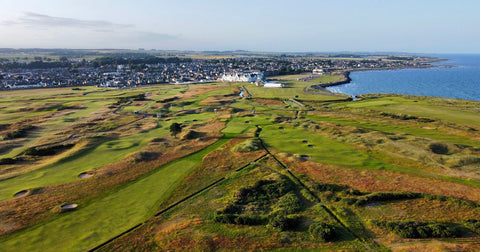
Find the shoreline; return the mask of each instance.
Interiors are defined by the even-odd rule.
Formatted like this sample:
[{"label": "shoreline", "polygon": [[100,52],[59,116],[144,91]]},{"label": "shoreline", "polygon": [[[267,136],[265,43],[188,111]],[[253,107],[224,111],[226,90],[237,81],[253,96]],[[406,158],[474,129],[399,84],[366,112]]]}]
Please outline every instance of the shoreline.
[{"label": "shoreline", "polygon": [[[438,68],[451,68],[456,66],[444,65],[438,65],[440,66],[432,65],[426,65],[428,66],[409,68],[410,67],[400,68],[391,68],[373,69],[369,69],[347,70],[345,71],[341,74],[345,77],[341,80],[336,82],[314,85],[310,87],[319,90],[324,89],[327,87],[337,86],[340,85],[347,84],[351,83],[352,80],[350,76],[351,72],[372,71],[386,71],[390,70],[390,71],[406,69],[417,69]],[[435,62],[446,61],[448,60],[445,60],[441,59],[441,60]]]}]

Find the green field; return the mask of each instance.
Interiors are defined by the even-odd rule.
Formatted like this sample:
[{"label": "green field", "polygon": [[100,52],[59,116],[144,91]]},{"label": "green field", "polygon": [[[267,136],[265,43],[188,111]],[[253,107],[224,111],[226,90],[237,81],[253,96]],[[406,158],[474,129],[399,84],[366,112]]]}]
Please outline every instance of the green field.
[{"label": "green field", "polygon": [[298,80],[296,79],[308,77],[308,75],[292,75],[290,76],[279,76],[271,79],[277,82],[284,83],[286,84],[285,88],[269,88],[257,87],[253,85],[246,85],[247,90],[251,93],[253,97],[275,99],[288,99],[293,98],[301,100],[328,101],[333,101],[344,100],[348,98],[348,96],[339,94],[338,96],[332,96],[331,93],[315,90],[315,92],[324,93],[326,95],[321,95],[305,93],[303,89],[308,88],[313,85],[317,85],[334,82],[338,81],[343,79],[343,76],[335,75],[334,76],[328,75],[324,75],[319,78],[307,81]]},{"label": "green field", "polygon": [[[58,251],[83,251],[94,247],[104,241],[122,232],[153,215],[157,208],[183,179],[198,166],[200,160],[207,154],[222,145],[226,141],[223,140],[195,154],[158,168],[151,174],[95,202],[85,206],[81,206],[73,213],[68,213],[52,221],[22,232],[1,243],[2,251],[42,251],[46,249]],[[60,238],[52,235],[52,233],[62,234]]]},{"label": "green field", "polygon": [[[358,251],[421,250],[425,251],[450,250],[459,246],[470,251],[478,250],[480,228],[480,119],[478,102],[451,99],[396,95],[366,95],[353,102],[346,96],[315,90],[310,86],[340,81],[343,75],[326,75],[306,81],[298,80],[309,75],[290,75],[271,78],[286,84],[286,89],[268,89],[245,83],[215,83],[203,85],[162,85],[125,89],[106,89],[91,87],[7,91],[0,98],[0,251],[86,251],[139,224],[138,228],[106,244],[100,251],[143,251],[147,250],[222,251],[241,248],[247,250]],[[79,204],[75,210],[62,212],[60,205],[71,203]],[[174,136],[169,130],[173,123],[181,123],[181,132]],[[181,203],[155,218],[155,213],[182,199]],[[252,96],[244,99],[238,95],[244,85]],[[79,179],[78,174],[85,172],[94,177]],[[321,238],[321,231],[331,236]],[[26,194],[13,196],[24,189]],[[146,99],[137,99],[143,93]],[[411,234],[401,228],[407,227]]]}]

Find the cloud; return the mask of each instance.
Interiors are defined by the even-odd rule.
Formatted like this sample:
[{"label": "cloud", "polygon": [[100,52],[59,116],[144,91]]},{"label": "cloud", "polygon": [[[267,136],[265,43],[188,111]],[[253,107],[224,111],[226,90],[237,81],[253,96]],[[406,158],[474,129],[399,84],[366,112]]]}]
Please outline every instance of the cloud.
[{"label": "cloud", "polygon": [[73,28],[77,28],[93,30],[99,32],[110,32],[119,29],[133,28],[133,25],[123,24],[117,24],[110,22],[102,20],[85,20],[72,18],[58,17],[50,16],[42,14],[30,12],[26,12],[21,16],[16,19],[4,21],[0,24],[7,25],[19,25],[28,27],[45,28],[56,28],[60,27]]},{"label": "cloud", "polygon": [[[154,31],[156,30],[142,30],[131,24],[117,24],[112,22],[100,20],[86,20],[71,18],[50,16],[31,12],[26,12],[16,18],[4,21],[0,21],[0,30],[4,35],[11,34],[0,39],[0,47],[37,47],[89,48],[160,48],[165,46],[174,45],[184,40],[180,34],[170,34]],[[35,40],[25,40],[25,34],[35,38]]]}]

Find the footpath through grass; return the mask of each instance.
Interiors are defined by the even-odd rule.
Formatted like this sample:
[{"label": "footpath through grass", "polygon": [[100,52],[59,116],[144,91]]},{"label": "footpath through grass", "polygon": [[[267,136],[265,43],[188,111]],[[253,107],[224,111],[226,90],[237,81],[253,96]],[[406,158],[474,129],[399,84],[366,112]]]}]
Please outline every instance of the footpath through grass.
[{"label": "footpath through grass", "polygon": [[79,206],[78,210],[68,213],[54,220],[15,234],[0,242],[0,251],[85,251],[109,239],[152,216],[162,201],[166,200],[175,188],[180,184],[182,180],[200,164],[203,157],[228,141],[228,139],[223,139],[210,146],[196,153],[163,166],[147,176],[87,206]]}]

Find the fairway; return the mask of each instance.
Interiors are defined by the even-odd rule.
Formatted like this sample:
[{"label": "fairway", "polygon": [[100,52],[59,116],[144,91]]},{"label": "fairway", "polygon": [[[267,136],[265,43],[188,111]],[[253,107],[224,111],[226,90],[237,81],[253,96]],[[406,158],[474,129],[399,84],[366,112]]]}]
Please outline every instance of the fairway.
[{"label": "fairway", "polygon": [[[213,145],[199,152],[161,167],[148,176],[137,181],[114,193],[86,206],[80,206],[78,210],[66,214],[52,221],[21,232],[0,243],[1,251],[45,251],[45,249],[59,251],[85,251],[124,231],[150,217],[155,212],[157,207],[166,199],[177,185],[191,172],[198,166],[200,160],[207,154],[224,144],[227,140],[221,140]],[[54,235],[54,233],[61,234],[60,238]]]}]

